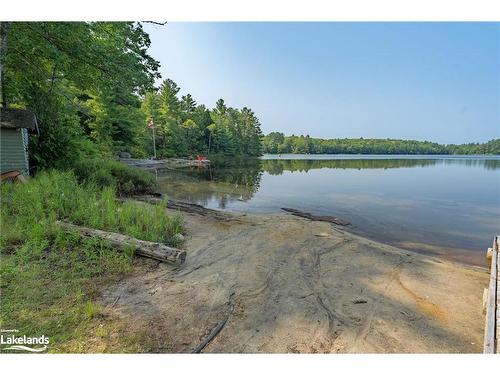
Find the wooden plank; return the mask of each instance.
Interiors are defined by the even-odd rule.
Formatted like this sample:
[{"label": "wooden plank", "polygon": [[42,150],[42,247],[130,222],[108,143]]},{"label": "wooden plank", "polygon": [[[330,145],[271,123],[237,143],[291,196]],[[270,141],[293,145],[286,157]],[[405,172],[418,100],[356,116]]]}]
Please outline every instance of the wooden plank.
[{"label": "wooden plank", "polygon": [[483,315],[486,315],[487,309],[488,295],[489,289],[487,288],[486,287],[483,291],[483,296],[482,300],[483,304],[483,311],[482,309]]},{"label": "wooden plank", "polygon": [[492,354],[496,352],[496,325],[497,289],[498,259],[498,247],[497,236],[494,240],[490,276],[490,281],[488,293],[487,309],[484,336],[484,347],[483,352],[486,354]]}]

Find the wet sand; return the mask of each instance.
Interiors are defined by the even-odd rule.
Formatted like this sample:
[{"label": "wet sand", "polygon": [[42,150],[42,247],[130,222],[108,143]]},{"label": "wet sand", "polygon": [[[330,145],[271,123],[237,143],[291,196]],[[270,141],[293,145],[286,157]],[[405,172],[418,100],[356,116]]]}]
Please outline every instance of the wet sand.
[{"label": "wet sand", "polygon": [[108,288],[103,295],[103,301],[112,315],[130,322],[131,329],[145,331],[154,338],[156,352],[191,352],[216,328],[223,326],[218,335],[203,348],[203,352],[226,353],[471,353],[482,351],[484,317],[482,313],[482,293],[488,282],[487,270],[405,250],[361,237],[324,222],[315,222],[286,214],[260,215],[224,214],[223,218],[184,213],[187,231],[187,262],[179,268],[149,260],[137,259],[133,275]]}]

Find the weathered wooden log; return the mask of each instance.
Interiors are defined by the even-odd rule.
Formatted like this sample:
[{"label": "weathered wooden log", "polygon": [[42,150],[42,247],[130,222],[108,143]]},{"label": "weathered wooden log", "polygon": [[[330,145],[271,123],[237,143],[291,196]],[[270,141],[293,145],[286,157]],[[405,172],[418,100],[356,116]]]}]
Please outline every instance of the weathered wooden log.
[{"label": "weathered wooden log", "polygon": [[[209,216],[215,219],[222,220],[227,220],[228,215],[223,212],[207,208],[200,205],[171,199],[167,197],[167,209],[173,209],[178,210],[189,213],[197,214],[203,216]],[[157,204],[162,202],[165,198],[163,194],[153,194],[156,196],[149,196],[145,195],[139,196],[134,196],[133,199],[145,202],[152,204]]]},{"label": "weathered wooden log", "polygon": [[168,199],[167,204],[167,208],[173,209],[177,209],[184,212],[193,213],[201,215],[219,215],[220,213],[218,211],[206,208],[200,205],[181,201],[171,200],[173,199]]},{"label": "weathered wooden log", "polygon": [[87,237],[95,237],[103,239],[109,242],[111,245],[120,249],[133,247],[137,255],[138,255],[155,259],[160,261],[173,263],[179,265],[185,262],[186,256],[186,252],[185,251],[170,247],[163,244],[137,239],[132,237],[117,233],[84,227],[60,221],[55,222],[63,229],[67,231],[75,231]]},{"label": "weathered wooden log", "polygon": [[350,222],[344,220],[333,216],[328,216],[314,215],[310,213],[291,208],[280,208],[283,210],[292,214],[293,215],[306,218],[315,221],[321,221],[333,223],[339,225],[345,226],[350,225]]}]

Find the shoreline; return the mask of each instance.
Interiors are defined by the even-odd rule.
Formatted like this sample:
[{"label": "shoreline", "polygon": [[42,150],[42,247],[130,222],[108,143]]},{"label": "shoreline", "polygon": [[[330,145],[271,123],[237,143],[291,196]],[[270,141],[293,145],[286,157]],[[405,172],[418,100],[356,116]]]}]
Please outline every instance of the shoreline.
[{"label": "shoreline", "polygon": [[475,266],[462,264],[402,249],[359,236],[329,224],[283,214],[256,215],[252,214],[236,214],[220,211],[215,215],[209,211],[202,214],[183,212],[187,231],[187,261],[181,268],[175,268],[149,260],[136,259],[133,274],[106,289],[102,297],[111,314],[130,322],[131,329],[149,331],[162,346],[151,348],[153,352],[190,352],[206,341],[214,328],[224,321],[223,328],[204,348],[202,352],[275,353],[364,353],[481,352],[484,321],[481,310],[482,291],[488,280],[487,270]]},{"label": "shoreline", "polygon": [[[484,254],[478,250],[467,249],[463,248],[457,248],[437,244],[418,242],[404,242],[390,239],[383,236],[378,236],[362,230],[357,227],[353,226],[353,222],[346,226],[334,226],[337,228],[362,238],[398,248],[415,253],[427,256],[431,256],[465,265],[469,265],[483,269],[487,269],[486,260]],[[292,215],[282,211],[263,212],[241,211],[226,209],[209,208],[198,204],[179,201],[186,204],[201,207],[208,211],[212,211],[235,216],[242,215],[254,215],[258,216],[277,215],[283,215],[288,216]],[[163,192],[162,195],[166,196]]]}]

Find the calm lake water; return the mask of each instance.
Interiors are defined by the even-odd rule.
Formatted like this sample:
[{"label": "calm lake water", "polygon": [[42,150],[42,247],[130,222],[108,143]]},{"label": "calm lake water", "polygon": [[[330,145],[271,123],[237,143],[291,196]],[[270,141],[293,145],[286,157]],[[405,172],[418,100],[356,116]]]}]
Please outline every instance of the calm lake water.
[{"label": "calm lake water", "polygon": [[259,159],[227,159],[213,162],[209,168],[203,169],[196,168],[171,171],[158,171],[158,179],[163,191],[173,198],[200,204],[210,208],[253,213],[283,212],[280,207],[291,207],[316,214],[333,215],[350,221],[352,225],[349,230],[377,240],[420,252],[437,254],[469,263],[482,265],[486,249],[490,246],[495,234],[500,234],[500,157],[431,156],[303,155],[266,155]]}]

